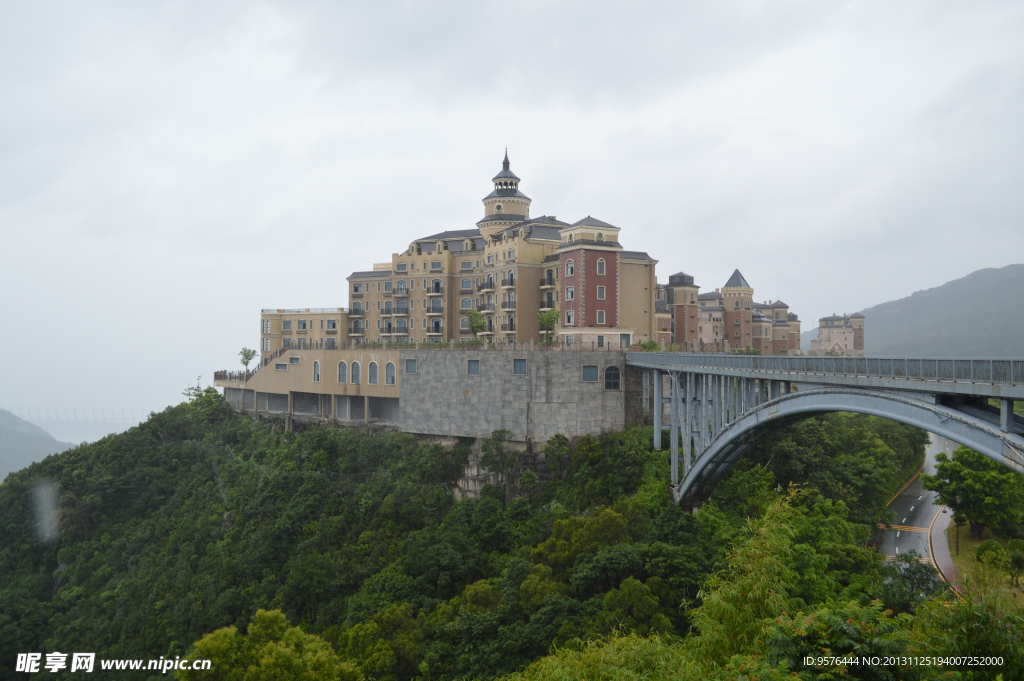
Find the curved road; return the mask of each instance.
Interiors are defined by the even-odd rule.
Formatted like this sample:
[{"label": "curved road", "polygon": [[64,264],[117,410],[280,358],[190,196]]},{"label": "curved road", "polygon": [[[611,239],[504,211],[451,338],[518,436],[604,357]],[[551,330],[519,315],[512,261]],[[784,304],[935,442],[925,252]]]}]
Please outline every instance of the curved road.
[{"label": "curved road", "polygon": [[[934,520],[937,532],[933,536],[942,546],[935,545],[936,556],[932,556],[944,573],[948,573],[948,553],[942,533],[949,521],[948,509],[933,505],[935,493],[924,489],[918,475],[888,506],[897,515],[890,529],[885,530],[879,551],[888,556],[904,554],[912,550],[927,558],[930,554],[928,536]],[[931,442],[927,445],[923,473],[935,474],[935,453],[944,452],[951,455],[958,444],[931,433]]]}]

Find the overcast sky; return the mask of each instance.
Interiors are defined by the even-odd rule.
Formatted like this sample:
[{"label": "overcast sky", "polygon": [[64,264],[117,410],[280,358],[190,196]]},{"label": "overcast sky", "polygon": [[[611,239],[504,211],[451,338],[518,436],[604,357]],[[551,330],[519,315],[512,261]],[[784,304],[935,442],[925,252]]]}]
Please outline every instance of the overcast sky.
[{"label": "overcast sky", "polygon": [[179,400],[186,384],[211,383],[214,369],[238,368],[238,349],[257,346],[261,307],[348,306],[345,277],[438,230],[473,228],[506,147],[534,213],[572,222],[589,214],[621,227],[623,246],[655,256],[660,280],[682,269],[707,292],[722,286],[736,267],[753,285],[756,300],[783,299],[811,327],[820,315],[855,311],[988,268],[1024,261],[1024,4],[1017,2],[483,2],[275,3],[186,2],[0,3],[0,345],[6,365],[0,376],[0,407],[158,410]]}]

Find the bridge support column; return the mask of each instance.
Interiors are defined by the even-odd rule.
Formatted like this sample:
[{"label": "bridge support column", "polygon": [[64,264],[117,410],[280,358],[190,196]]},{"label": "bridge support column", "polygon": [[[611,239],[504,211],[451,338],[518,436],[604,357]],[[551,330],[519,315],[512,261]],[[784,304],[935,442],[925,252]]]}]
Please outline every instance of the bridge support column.
[{"label": "bridge support column", "polygon": [[792,392],[792,385],[790,381],[782,381],[782,394],[787,395]]},{"label": "bridge support column", "polygon": [[654,449],[660,451],[662,448],[662,413],[663,409],[662,396],[662,376],[660,371],[653,370],[649,373],[652,375],[654,384],[653,388],[654,402],[653,415],[654,437]]},{"label": "bridge support column", "polygon": [[1000,399],[1000,430],[1003,432],[1013,432],[1013,418],[1014,400],[1006,399]]},{"label": "bridge support column", "polygon": [[775,380],[769,380],[770,392],[769,399],[777,399],[780,395],[780,387],[781,381]]},{"label": "bridge support column", "polygon": [[684,476],[688,473],[691,465],[692,425],[692,395],[693,373],[685,373],[683,376],[682,429],[684,461]]},{"label": "bridge support column", "polygon": [[654,373],[654,370],[644,370],[642,378],[642,395],[643,413],[645,417],[648,413],[648,409],[652,406],[650,402],[650,383]]},{"label": "bridge support column", "polygon": [[670,436],[671,458],[671,481],[672,485],[677,485],[679,481],[678,468],[679,442],[679,411],[680,395],[679,376],[678,372],[670,372],[671,388],[671,431]]},{"label": "bridge support column", "polygon": [[699,429],[699,446],[702,453],[706,449],[708,440],[707,436],[708,424],[707,397],[707,382],[708,376],[705,374],[698,374],[698,382],[697,386],[699,411],[698,427]]}]

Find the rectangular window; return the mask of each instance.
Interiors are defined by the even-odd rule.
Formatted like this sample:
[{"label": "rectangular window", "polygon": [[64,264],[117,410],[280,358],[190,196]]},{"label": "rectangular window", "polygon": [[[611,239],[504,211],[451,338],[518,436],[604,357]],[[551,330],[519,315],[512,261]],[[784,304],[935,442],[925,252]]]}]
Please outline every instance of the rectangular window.
[{"label": "rectangular window", "polygon": [[287,371],[289,365],[281,363],[277,363],[276,365],[275,363],[275,370],[280,371]]},{"label": "rectangular window", "polygon": [[328,319],[327,322],[327,329],[331,329],[332,330],[337,328],[337,321],[334,319]]},{"label": "rectangular window", "polygon": [[565,292],[565,300],[574,300],[574,287],[566,287]]},{"label": "rectangular window", "polygon": [[304,330],[307,329],[307,324],[306,320],[302,319],[300,319],[299,321],[298,319],[298,324],[297,328],[300,330]]},{"label": "rectangular window", "polygon": [[468,361],[468,375],[478,376],[480,373],[480,363],[478,359],[472,359]]},{"label": "rectangular window", "polygon": [[442,263],[439,261],[433,261],[431,264],[431,269],[434,270],[438,270],[442,269]]},{"label": "rectangular window", "polygon": [[415,374],[417,371],[417,359],[406,359],[405,364],[405,374]]},{"label": "rectangular window", "polygon": [[291,356],[293,357],[289,357],[289,363],[292,364],[298,364],[300,363],[300,359],[299,357]]},{"label": "rectangular window", "polygon": [[377,282],[377,292],[381,292],[381,282]]},{"label": "rectangular window", "polygon": [[488,254],[487,257],[487,263],[492,265],[494,258],[493,254]]},{"label": "rectangular window", "polygon": [[598,366],[594,365],[584,365],[583,368],[583,382],[598,382]]},{"label": "rectangular window", "polygon": [[573,325],[574,321],[574,311],[568,309],[565,314],[565,320],[566,325]]},{"label": "rectangular window", "polygon": [[527,375],[527,359],[514,359],[514,375]]},{"label": "rectangular window", "polygon": [[283,341],[283,346],[284,348],[288,348],[292,347],[292,339],[288,338],[284,338]]},{"label": "rectangular window", "polygon": [[363,283],[354,283],[353,286],[353,292],[355,293],[359,293],[363,292]]},{"label": "rectangular window", "polygon": [[461,265],[462,269],[472,269],[472,262],[470,261],[463,261]]},{"label": "rectangular window", "polygon": [[620,334],[620,345],[623,347],[628,347],[631,343],[631,339],[630,334]]},{"label": "rectangular window", "polygon": [[391,292],[392,290],[392,282],[390,281],[386,281],[388,282],[384,282],[384,291],[387,292]]},{"label": "rectangular window", "polygon": [[320,322],[320,328],[322,331],[325,327],[325,320],[321,319]]},{"label": "rectangular window", "polygon": [[407,271],[407,267],[406,263],[398,263],[397,266],[397,271],[403,271],[401,272]]},{"label": "rectangular window", "polygon": [[282,323],[282,330],[289,331],[292,329],[292,321],[290,320],[283,320]]},{"label": "rectangular window", "polygon": [[597,313],[597,323],[600,324],[604,324],[605,322],[605,311],[603,310],[598,310]]},{"label": "rectangular window", "polygon": [[597,300],[604,300],[605,298],[606,286],[597,286]]}]

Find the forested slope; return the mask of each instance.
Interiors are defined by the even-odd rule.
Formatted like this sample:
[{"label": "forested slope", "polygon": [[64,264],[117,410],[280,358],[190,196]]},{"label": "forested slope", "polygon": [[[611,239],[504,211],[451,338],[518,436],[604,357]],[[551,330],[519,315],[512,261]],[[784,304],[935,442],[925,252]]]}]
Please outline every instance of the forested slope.
[{"label": "forested slope", "polygon": [[[867,543],[901,472],[914,468],[925,442],[918,431],[870,417],[841,415],[812,419],[774,434],[720,486],[717,500],[690,514],[669,503],[667,454],[651,450],[651,429],[632,429],[570,444],[559,438],[549,445],[551,471],[543,475],[523,474],[517,481],[521,496],[506,503],[504,491],[488,488],[481,499],[455,502],[449,491],[469,453],[466,444],[448,448],[408,435],[317,429],[284,434],[231,413],[220,396],[209,390],[129,431],[49,458],[9,477],[0,487],[0,659],[7,661],[24,651],[94,651],[109,659],[206,655],[220,664],[209,675],[178,673],[180,678],[228,678],[224,668],[262,663],[271,631],[293,643],[273,646],[294,667],[316,651],[319,678],[414,679],[492,678],[522,669],[556,649],[562,652],[527,673],[538,679],[573,656],[602,655],[622,644],[679,656],[678,641],[698,630],[705,643],[728,640],[729,646],[700,653],[717,665],[734,653],[761,650],[761,619],[813,610],[833,601],[864,609],[875,596],[901,611],[911,610],[924,594],[894,590],[893,570],[918,570],[918,562],[886,567]],[[60,534],[40,535],[32,501],[39,480],[52,480],[60,503],[52,512]],[[714,635],[710,623],[738,607],[750,621]],[[728,591],[743,575],[771,577],[768,582],[749,580]],[[282,611],[281,621],[265,613],[250,626],[256,610]],[[318,638],[286,632],[285,620]],[[584,643],[612,637],[611,649]],[[786,493],[790,481],[814,486]],[[248,647],[246,631],[263,643]]]},{"label": "forested slope", "polygon": [[0,482],[10,473],[38,461],[48,455],[72,448],[72,444],[59,441],[42,429],[0,408]]}]

